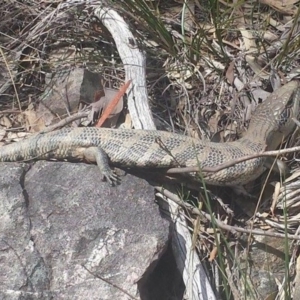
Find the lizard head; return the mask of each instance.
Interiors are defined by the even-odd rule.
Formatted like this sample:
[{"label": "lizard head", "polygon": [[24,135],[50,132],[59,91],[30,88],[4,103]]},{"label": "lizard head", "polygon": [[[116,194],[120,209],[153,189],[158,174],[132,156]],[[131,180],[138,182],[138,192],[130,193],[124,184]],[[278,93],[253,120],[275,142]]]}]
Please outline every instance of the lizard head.
[{"label": "lizard head", "polygon": [[256,109],[250,122],[248,131],[253,132],[253,134],[260,135],[259,139],[263,138],[267,142],[268,150],[276,149],[279,145],[288,135],[292,133],[296,126],[295,122],[291,119],[293,118],[297,119],[299,114],[300,102],[300,84],[296,81],[291,81],[268,96],[266,100],[260,105]]}]

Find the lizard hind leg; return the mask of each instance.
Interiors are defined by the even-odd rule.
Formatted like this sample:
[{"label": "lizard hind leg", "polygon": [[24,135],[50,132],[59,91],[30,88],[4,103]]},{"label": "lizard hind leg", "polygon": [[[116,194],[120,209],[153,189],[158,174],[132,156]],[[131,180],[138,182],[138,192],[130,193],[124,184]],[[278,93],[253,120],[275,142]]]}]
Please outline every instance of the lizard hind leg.
[{"label": "lizard hind leg", "polygon": [[84,149],[83,154],[83,158],[88,161],[91,162],[96,162],[101,173],[103,180],[104,178],[112,185],[113,185],[118,182],[118,177],[110,167],[109,164],[109,159],[107,155],[104,150],[99,147],[89,147]]}]

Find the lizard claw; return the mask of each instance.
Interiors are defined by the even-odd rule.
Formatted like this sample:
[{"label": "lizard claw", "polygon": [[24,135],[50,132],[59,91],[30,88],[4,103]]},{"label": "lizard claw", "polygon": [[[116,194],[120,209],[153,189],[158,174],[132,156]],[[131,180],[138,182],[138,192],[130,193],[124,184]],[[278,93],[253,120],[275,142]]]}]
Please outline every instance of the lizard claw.
[{"label": "lizard claw", "polygon": [[109,182],[110,185],[114,186],[120,182],[120,178],[119,177],[114,171],[110,170],[111,171],[107,171],[103,173],[102,174],[102,180],[104,180],[104,179],[108,182]]}]

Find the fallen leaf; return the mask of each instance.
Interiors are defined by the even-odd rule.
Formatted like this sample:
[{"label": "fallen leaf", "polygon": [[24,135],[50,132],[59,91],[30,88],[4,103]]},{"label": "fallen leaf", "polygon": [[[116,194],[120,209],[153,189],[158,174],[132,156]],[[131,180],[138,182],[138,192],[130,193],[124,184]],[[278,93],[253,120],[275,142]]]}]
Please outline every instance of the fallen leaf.
[{"label": "fallen leaf", "polygon": [[101,117],[96,125],[96,127],[101,127],[107,119],[113,117],[111,116],[115,116],[121,112],[123,108],[123,96],[131,83],[131,80],[129,80],[118,90],[120,91],[116,92],[115,96],[109,95],[108,90],[105,90],[105,97],[102,97],[100,100],[104,98],[108,99],[108,101],[104,111]]},{"label": "fallen leaf", "polygon": [[26,126],[26,130],[32,132],[38,132],[42,131],[45,127],[45,124],[43,120],[37,116],[36,111],[32,110],[34,109],[28,109],[30,110],[26,110],[23,114],[25,118]]},{"label": "fallen leaf", "polygon": [[282,13],[293,15],[296,13],[297,9],[293,8],[294,4],[298,2],[297,0],[260,0],[260,2],[269,6]]},{"label": "fallen leaf", "polygon": [[235,62],[231,61],[226,71],[226,75],[225,75],[229,83],[232,85],[234,81],[234,63]]}]

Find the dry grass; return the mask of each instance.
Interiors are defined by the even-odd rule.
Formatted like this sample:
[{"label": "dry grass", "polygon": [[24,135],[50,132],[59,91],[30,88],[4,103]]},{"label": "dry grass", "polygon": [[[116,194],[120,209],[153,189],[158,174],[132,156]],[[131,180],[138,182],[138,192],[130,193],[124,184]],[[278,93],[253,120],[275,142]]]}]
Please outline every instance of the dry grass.
[{"label": "dry grass", "polygon": [[[205,138],[212,138],[216,141],[225,141],[237,138],[245,128],[255,105],[265,96],[260,89],[271,91],[271,86],[279,83],[278,77],[282,82],[299,77],[300,30],[299,25],[299,8],[296,1],[262,0],[256,2],[250,1],[230,2],[209,0],[205,2],[193,1],[116,1],[115,8],[127,20],[139,41],[139,46],[147,52],[147,70],[148,88],[154,113],[160,128],[186,132],[190,135]],[[5,127],[5,118],[12,119],[13,127],[26,128],[23,118],[15,117],[31,105],[35,106],[45,86],[45,74],[58,72],[64,68],[85,67],[99,71],[111,86],[118,86],[124,80],[124,70],[111,38],[102,24],[91,16],[91,6],[87,5],[62,6],[59,1],[4,1],[0,8],[0,38],[1,44],[0,75],[0,108],[2,112],[0,124]],[[287,198],[289,205],[281,205],[285,196],[280,195],[280,209],[274,210],[274,215],[263,214],[257,226],[278,227],[285,231],[295,232],[299,225],[298,205],[294,204],[296,198]],[[210,243],[198,243],[199,251],[212,251],[213,239],[209,234],[204,237]],[[225,211],[220,212],[220,208],[213,207],[214,212],[218,209],[220,219],[232,219]],[[283,211],[287,207],[286,218],[277,218]],[[235,288],[231,284],[231,290],[235,295],[241,287]],[[254,210],[252,205],[246,208],[250,216]],[[234,298],[229,291],[224,291],[228,299]],[[268,213],[269,205],[261,210]],[[297,140],[293,139],[289,145],[295,145]],[[224,272],[229,279],[228,270],[224,267]],[[225,252],[229,253],[232,247],[228,246]],[[291,219],[287,226],[288,215]],[[270,200],[270,193],[265,199]],[[295,162],[291,166],[297,168]]]}]

